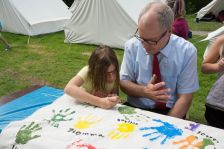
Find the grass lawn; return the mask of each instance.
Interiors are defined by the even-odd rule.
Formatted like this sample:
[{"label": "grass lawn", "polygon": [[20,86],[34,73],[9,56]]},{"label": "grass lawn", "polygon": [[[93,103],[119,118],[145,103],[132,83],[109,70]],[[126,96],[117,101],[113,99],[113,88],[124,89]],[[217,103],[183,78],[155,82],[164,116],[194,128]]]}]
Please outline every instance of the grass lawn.
[{"label": "grass lawn", "polygon": [[[66,44],[63,42],[64,38],[64,32],[58,32],[58,33],[36,36],[29,38],[29,44],[27,44],[28,40],[28,36],[19,35],[8,33],[2,33],[13,47],[13,49],[8,51],[4,51],[1,43],[0,45],[0,96],[3,96],[25,88],[35,84],[44,84],[63,89],[66,84],[83,66],[87,64],[87,61],[90,54],[96,46],[92,45],[76,44]],[[205,123],[204,116],[204,107],[205,99],[210,88],[215,79],[216,75],[205,75],[200,72],[200,68],[203,54],[205,48],[208,42],[199,43],[198,41],[205,37],[193,35],[193,37],[190,41],[195,44],[198,49],[198,73],[200,81],[200,90],[194,95],[194,99],[190,111],[190,120],[195,121],[201,123]],[[189,22],[191,30],[202,30],[211,31],[216,29],[220,27],[221,25],[215,22],[206,22],[194,23],[194,16],[191,15],[186,17]],[[121,62],[123,54],[123,50],[117,49],[115,50],[120,62]],[[125,98],[124,94],[121,94],[122,98]]]},{"label": "grass lawn", "polygon": [[214,30],[219,28],[223,26],[223,24],[218,22],[213,21],[209,22],[201,21],[198,23],[195,22],[196,15],[194,14],[192,15],[187,15],[186,18],[188,22],[190,29],[194,31],[214,31]]}]

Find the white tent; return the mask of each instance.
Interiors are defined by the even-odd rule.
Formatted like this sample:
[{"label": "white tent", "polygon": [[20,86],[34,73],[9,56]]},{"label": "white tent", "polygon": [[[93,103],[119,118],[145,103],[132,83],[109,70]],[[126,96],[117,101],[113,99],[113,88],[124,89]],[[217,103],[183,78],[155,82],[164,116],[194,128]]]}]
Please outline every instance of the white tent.
[{"label": "white tent", "polygon": [[[73,4],[70,9],[72,12],[72,16],[68,24],[65,28],[65,42],[70,43],[79,43],[92,44],[101,45],[99,44],[107,45],[113,47],[119,48],[123,48],[125,41],[132,37],[134,33],[137,28],[137,22],[140,11],[144,6],[145,4],[156,0],[75,0]],[[166,0],[159,0],[164,2]]]},{"label": "white tent", "polygon": [[62,30],[65,25],[66,21],[70,20],[71,14],[71,13],[68,9],[68,8],[62,0],[0,0],[0,19],[3,23],[3,31],[21,34],[33,36],[34,35],[49,33],[58,31]]},{"label": "white tent", "polygon": [[211,12],[217,17],[217,16],[221,10],[224,10],[224,0],[214,0],[212,1],[208,4],[208,5],[204,7],[200,10],[199,11],[197,14],[196,18],[199,19],[199,20],[207,14]]}]

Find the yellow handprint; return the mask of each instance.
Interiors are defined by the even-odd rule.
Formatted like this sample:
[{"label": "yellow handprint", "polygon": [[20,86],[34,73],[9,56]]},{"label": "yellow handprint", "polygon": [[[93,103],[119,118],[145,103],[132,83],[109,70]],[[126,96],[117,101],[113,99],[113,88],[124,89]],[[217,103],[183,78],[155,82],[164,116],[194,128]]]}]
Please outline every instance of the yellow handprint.
[{"label": "yellow handprint", "polygon": [[135,129],[136,125],[129,123],[120,123],[119,125],[118,123],[116,130],[111,131],[109,134],[108,134],[111,139],[116,139],[127,138],[129,134],[133,132]]},{"label": "yellow handprint", "polygon": [[93,115],[89,115],[84,117],[79,118],[77,122],[75,123],[74,127],[78,129],[85,129],[89,128],[93,125],[100,121],[100,119],[93,116]]}]

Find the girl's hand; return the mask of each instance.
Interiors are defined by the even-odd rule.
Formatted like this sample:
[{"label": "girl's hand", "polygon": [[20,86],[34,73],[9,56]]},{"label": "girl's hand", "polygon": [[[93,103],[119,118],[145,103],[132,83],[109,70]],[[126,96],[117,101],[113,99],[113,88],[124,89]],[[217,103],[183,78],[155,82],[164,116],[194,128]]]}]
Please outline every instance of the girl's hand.
[{"label": "girl's hand", "polygon": [[109,109],[113,107],[120,101],[119,96],[111,96],[113,97],[109,97],[101,98],[102,102],[102,103],[100,107],[105,109]]},{"label": "girl's hand", "polygon": [[218,66],[218,72],[224,71],[224,58],[221,59],[217,62]]}]

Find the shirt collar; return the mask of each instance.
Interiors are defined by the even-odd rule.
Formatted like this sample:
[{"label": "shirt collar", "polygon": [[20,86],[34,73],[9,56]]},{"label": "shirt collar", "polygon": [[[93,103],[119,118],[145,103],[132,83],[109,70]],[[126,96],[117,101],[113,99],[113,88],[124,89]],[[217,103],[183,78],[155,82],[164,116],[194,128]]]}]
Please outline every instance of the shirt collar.
[{"label": "shirt collar", "polygon": [[173,34],[171,34],[170,38],[167,44],[164,48],[160,50],[160,53],[166,57],[168,57],[168,56],[170,52],[169,48],[170,49],[171,49],[171,45],[173,36]]}]

